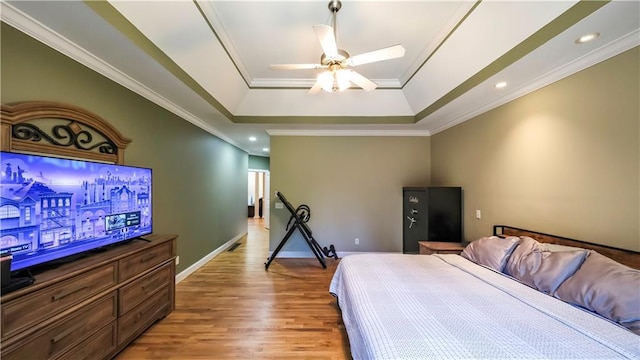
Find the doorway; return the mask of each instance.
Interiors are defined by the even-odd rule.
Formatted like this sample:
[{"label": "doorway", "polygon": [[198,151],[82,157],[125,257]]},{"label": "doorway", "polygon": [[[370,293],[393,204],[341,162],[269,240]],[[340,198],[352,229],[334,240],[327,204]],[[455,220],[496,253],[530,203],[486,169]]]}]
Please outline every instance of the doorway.
[{"label": "doorway", "polygon": [[249,169],[248,174],[247,205],[248,203],[247,214],[248,218],[263,219],[264,228],[269,229],[270,207],[270,174],[268,170],[259,170]]}]

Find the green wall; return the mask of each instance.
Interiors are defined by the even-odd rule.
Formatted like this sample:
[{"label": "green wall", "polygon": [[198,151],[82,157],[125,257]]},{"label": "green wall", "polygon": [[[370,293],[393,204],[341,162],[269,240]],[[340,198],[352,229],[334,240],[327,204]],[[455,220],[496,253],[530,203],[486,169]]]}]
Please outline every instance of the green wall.
[{"label": "green wall", "polygon": [[[280,191],[294,207],[306,203],[311,209],[311,218],[308,224],[312,230],[314,238],[324,247],[334,244],[338,252],[402,252],[402,187],[427,186],[430,182],[430,138],[425,136],[408,137],[390,136],[375,137],[371,136],[271,136],[271,194]],[[274,207],[280,202],[274,195],[270,204],[270,250],[274,250],[286,233],[285,229],[290,216],[287,210]],[[288,241],[282,251],[293,256],[314,256],[297,231]],[[354,244],[357,237],[360,244]]]},{"label": "green wall", "polygon": [[249,169],[254,170],[267,170],[267,172],[270,168],[270,158],[268,157],[249,155]]},{"label": "green wall", "polygon": [[81,107],[100,116],[112,124],[125,136],[133,140],[125,152],[125,164],[153,168],[153,199],[154,233],[178,233],[179,272],[191,265],[230,240],[247,232],[246,204],[248,157],[247,153],[223,141],[162,108],[3,23],[0,30],[1,60],[0,64],[1,86],[0,99],[2,103],[38,100],[63,102]]}]

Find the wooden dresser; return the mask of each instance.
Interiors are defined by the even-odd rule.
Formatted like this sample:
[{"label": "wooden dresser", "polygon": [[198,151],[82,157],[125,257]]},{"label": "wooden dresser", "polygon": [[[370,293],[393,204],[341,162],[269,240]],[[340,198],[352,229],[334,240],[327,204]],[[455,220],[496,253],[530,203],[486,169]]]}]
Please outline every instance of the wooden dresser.
[{"label": "wooden dresser", "polygon": [[2,346],[0,356],[3,360],[75,359],[110,359],[155,322],[169,314],[175,307],[175,263],[177,235],[163,235],[156,234],[145,237],[151,241],[135,240],[35,275],[35,284],[1,297],[1,340]]}]

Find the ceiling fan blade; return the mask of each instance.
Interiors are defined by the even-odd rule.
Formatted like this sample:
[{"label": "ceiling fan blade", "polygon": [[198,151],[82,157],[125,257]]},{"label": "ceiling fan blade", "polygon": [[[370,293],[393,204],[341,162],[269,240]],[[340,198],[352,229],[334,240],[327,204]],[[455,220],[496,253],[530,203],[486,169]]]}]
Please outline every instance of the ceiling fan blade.
[{"label": "ceiling fan blade", "polygon": [[352,70],[348,70],[349,72],[349,80],[362,88],[367,91],[371,91],[375,89],[377,86],[375,83],[358,73]]},{"label": "ceiling fan blade", "polygon": [[397,45],[389,47],[369,52],[353,56],[348,59],[348,65],[355,66],[375,62],[380,61],[403,57],[405,53],[405,48],[401,45]]},{"label": "ceiling fan blade", "polygon": [[273,64],[275,65],[270,65],[269,68],[273,70],[298,70],[317,69],[327,67],[320,64]]},{"label": "ceiling fan blade", "polygon": [[318,80],[311,88],[308,93],[310,95],[318,93],[322,88],[322,85],[320,80]]},{"label": "ceiling fan blade", "polygon": [[315,25],[313,27],[325,55],[330,58],[336,57],[338,54],[338,50],[337,46],[336,41],[332,27],[325,25]]}]

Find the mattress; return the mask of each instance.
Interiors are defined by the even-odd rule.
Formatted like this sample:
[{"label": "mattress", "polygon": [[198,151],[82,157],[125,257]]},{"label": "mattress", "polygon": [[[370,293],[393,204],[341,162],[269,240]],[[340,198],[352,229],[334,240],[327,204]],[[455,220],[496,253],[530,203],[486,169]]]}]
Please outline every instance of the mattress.
[{"label": "mattress", "polygon": [[640,359],[640,337],[617,324],[544,294],[500,273],[478,265],[456,255],[359,254],[344,257],[340,262],[333,277],[329,290],[338,300],[354,359]]}]

